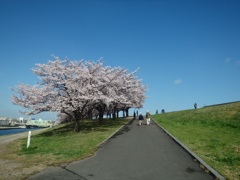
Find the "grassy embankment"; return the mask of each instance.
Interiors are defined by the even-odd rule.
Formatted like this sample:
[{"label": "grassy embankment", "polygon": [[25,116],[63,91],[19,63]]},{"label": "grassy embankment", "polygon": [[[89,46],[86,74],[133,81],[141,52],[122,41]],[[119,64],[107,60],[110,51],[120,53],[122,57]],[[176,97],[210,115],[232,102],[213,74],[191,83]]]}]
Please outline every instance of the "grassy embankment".
[{"label": "grassy embankment", "polygon": [[[6,162],[5,165],[7,166],[9,161],[14,163],[9,163],[9,167],[5,167],[6,173],[10,174],[5,176],[5,179],[9,179],[13,178],[18,177],[18,179],[23,179],[32,174],[43,169],[48,166],[62,166],[73,161],[82,159],[92,155],[97,149],[99,144],[107,138],[128,121],[125,119],[119,119],[117,120],[104,120],[100,126],[96,120],[95,122],[90,120],[81,122],[81,131],[78,133],[73,132],[73,128],[72,124],[63,125],[57,126],[51,129],[46,130],[45,132],[31,137],[31,143],[29,149],[26,148],[27,144],[27,138],[19,139],[7,145],[0,154],[0,158]],[[0,168],[0,172],[4,173],[5,171]]]},{"label": "grassy embankment", "polygon": [[227,179],[240,179],[240,102],[233,103],[222,105],[205,107],[200,109],[192,110],[187,110],[156,115],[155,114],[152,118],[174,136],[207,163],[221,174]]}]

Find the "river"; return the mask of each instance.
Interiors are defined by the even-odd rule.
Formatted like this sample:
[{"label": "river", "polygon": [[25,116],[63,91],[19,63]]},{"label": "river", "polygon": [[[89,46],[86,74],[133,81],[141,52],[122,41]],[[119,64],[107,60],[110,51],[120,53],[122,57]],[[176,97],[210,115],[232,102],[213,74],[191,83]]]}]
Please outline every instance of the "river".
[{"label": "river", "polygon": [[4,129],[0,128],[0,136],[8,135],[13,134],[22,133],[23,132],[32,131],[40,129],[43,129],[41,128],[8,128],[10,129],[6,128]]}]

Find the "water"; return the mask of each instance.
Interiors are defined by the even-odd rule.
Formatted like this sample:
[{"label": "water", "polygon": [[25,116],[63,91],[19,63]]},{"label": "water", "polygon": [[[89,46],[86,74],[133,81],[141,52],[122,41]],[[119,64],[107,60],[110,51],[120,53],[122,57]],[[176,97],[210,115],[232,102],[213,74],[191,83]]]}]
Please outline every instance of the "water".
[{"label": "water", "polygon": [[25,132],[32,131],[39,129],[41,128],[20,128],[18,129],[0,129],[0,136],[14,134]]}]

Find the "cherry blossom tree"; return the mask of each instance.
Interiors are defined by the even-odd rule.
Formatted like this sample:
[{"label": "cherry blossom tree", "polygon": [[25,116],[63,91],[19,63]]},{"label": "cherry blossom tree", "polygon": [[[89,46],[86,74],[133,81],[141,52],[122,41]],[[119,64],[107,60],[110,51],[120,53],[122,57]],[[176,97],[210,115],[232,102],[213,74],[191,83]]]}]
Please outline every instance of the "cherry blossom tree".
[{"label": "cherry blossom tree", "polygon": [[[35,64],[36,67],[32,69],[33,73],[38,76],[40,81],[36,84],[32,86],[21,83],[12,89],[14,93],[11,98],[12,102],[17,105],[24,107],[27,111],[21,112],[28,115],[37,114],[45,111],[49,111],[61,113],[67,115],[71,121],[75,123],[74,131],[77,132],[80,130],[80,120],[86,118],[93,113],[97,113],[102,121],[103,116],[109,109],[113,109],[113,111],[134,107],[141,107],[145,99],[144,93],[147,89],[141,83],[134,75],[137,71],[131,73],[127,73],[127,70],[119,67],[112,68],[108,66],[104,67],[100,60],[96,61],[70,61],[67,59],[61,60],[57,57],[53,56],[53,61],[50,61],[46,64]],[[66,120],[66,116],[63,116]]]}]

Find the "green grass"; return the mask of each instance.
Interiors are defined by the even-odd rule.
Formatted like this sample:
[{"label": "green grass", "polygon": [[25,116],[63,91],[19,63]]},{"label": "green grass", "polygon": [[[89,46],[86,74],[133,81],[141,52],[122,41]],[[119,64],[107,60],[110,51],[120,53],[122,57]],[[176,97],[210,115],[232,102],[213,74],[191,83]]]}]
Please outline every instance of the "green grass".
[{"label": "green grass", "polygon": [[212,167],[215,169],[227,179],[240,179],[240,102],[239,102],[216,106],[212,106],[194,110],[187,110],[156,115],[155,114],[152,118],[184,144],[201,158]]},{"label": "green grass", "polygon": [[[15,163],[22,164],[19,166],[9,167],[8,171],[13,173],[12,177],[8,177],[11,179],[18,177],[18,179],[24,179],[30,175],[42,170],[48,166],[63,166],[69,163],[74,161],[83,159],[92,155],[97,149],[99,144],[105,140],[123,125],[128,122],[126,119],[108,120],[105,119],[100,126],[98,121],[90,120],[81,121],[80,125],[81,129],[79,133],[73,132],[73,124],[68,124],[57,126],[53,128],[49,129],[42,133],[31,137],[31,142],[29,147],[27,150],[27,138],[19,139],[9,144],[4,148],[0,154],[0,159],[6,160],[6,162],[12,161]],[[21,177],[19,174],[17,177],[15,172],[21,172]],[[1,173],[1,166],[0,171]]]},{"label": "green grass", "polygon": [[108,137],[122,125],[127,122],[122,120],[104,120],[101,126],[97,121],[86,121],[81,122],[81,129],[79,133],[73,132],[73,125],[71,124],[64,125],[60,127],[57,127],[46,132],[33,137],[31,140],[31,145],[27,150],[26,145],[27,141],[23,139],[22,143],[21,150],[19,154],[25,154],[29,155],[40,154],[45,155],[47,154],[55,156],[59,159],[70,161],[78,159],[93,153],[96,149],[98,144],[105,140]]}]

